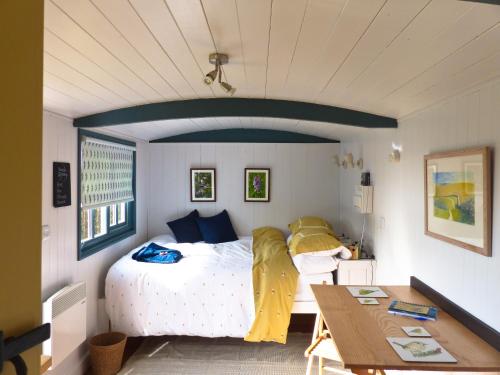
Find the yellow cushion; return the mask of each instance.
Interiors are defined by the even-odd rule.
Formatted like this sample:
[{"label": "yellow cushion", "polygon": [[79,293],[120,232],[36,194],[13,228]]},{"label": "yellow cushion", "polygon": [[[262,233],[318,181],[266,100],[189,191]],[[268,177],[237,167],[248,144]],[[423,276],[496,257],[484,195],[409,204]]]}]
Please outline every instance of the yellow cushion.
[{"label": "yellow cushion", "polygon": [[325,253],[321,255],[334,255],[341,250],[338,249],[342,247],[342,243],[336,239],[329,228],[306,228],[300,230],[294,234],[289,245],[291,255],[293,256],[304,253],[327,252],[325,251],[332,252],[327,254]]},{"label": "yellow cushion", "polygon": [[328,222],[322,218],[313,216],[304,216],[299,218],[288,226],[293,235],[294,234],[303,229],[329,229],[332,235],[334,234],[332,226]]}]

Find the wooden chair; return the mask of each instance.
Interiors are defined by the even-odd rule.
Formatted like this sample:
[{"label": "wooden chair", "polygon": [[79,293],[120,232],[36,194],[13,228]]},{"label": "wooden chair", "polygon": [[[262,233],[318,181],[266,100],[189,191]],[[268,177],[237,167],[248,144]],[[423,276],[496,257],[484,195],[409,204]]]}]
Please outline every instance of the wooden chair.
[{"label": "wooden chair", "polygon": [[312,342],[310,346],[306,349],[305,354],[308,360],[306,375],[311,375],[314,357],[318,357],[318,374],[323,375],[325,371],[341,375],[350,374],[352,373],[348,370],[324,365],[324,359],[336,362],[336,364],[341,365],[341,359],[336,346],[330,335],[329,331],[324,329],[324,323],[321,314],[318,312],[315,323]]}]

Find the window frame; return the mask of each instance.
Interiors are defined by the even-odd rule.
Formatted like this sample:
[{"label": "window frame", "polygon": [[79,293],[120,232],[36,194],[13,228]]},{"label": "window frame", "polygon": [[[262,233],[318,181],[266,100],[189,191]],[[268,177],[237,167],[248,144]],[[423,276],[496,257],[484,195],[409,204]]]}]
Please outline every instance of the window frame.
[{"label": "window frame", "polygon": [[110,226],[110,219],[109,206],[106,206],[106,221],[107,233],[96,238],[91,239],[81,244],[81,214],[82,210],[81,205],[81,143],[84,136],[134,147],[137,146],[135,142],[124,140],[103,134],[82,129],[78,129],[77,144],[77,212],[77,257],[78,261],[82,260],[116,243],[136,234],[136,208],[137,204],[136,185],[136,151],[133,152],[133,182],[132,180],[134,200],[125,204],[125,222],[120,224],[117,217],[117,225]]}]

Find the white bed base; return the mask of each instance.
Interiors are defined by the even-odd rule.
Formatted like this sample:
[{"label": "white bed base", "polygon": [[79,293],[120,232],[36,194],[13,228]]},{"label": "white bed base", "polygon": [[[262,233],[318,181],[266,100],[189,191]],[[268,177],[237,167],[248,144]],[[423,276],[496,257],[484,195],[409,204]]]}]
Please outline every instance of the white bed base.
[{"label": "white bed base", "polygon": [[293,306],[292,309],[292,314],[317,314],[319,310],[316,301],[295,301]]}]

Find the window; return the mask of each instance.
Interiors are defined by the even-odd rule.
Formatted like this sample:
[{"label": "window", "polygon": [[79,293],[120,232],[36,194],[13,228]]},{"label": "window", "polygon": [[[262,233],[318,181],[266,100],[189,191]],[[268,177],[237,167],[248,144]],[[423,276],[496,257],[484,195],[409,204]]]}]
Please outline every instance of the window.
[{"label": "window", "polygon": [[136,160],[135,143],[84,130],[79,130],[78,141],[78,260],[83,259],[123,239],[136,233],[135,168]]}]

